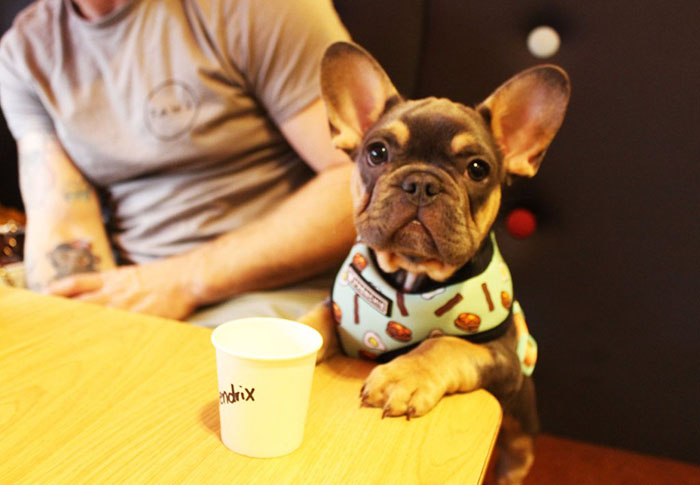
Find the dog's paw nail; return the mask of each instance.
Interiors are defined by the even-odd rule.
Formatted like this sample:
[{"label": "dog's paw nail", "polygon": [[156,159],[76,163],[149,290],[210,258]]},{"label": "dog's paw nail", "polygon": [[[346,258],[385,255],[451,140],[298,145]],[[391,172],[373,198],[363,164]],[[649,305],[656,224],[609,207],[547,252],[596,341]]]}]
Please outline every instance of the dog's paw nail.
[{"label": "dog's paw nail", "polygon": [[387,418],[385,417],[389,416],[389,412],[390,412],[389,408],[384,408],[382,414],[382,419]]},{"label": "dog's paw nail", "polygon": [[406,418],[409,422],[413,417],[414,419],[416,416],[416,409],[412,406],[410,407],[409,407],[406,413]]},{"label": "dog's paw nail", "polygon": [[360,397],[364,399],[365,389],[366,385],[364,383],[360,391]]}]

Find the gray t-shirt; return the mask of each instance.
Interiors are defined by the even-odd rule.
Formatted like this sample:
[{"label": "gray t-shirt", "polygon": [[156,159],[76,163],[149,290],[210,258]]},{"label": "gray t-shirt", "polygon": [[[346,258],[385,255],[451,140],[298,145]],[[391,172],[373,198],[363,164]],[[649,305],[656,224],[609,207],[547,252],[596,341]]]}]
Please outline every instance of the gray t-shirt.
[{"label": "gray t-shirt", "polygon": [[108,229],[123,261],[142,262],[182,252],[256,218],[310,178],[313,173],[289,146],[276,127],[319,97],[318,66],[327,45],[349,37],[328,0],[135,0],[99,21],[91,24],[78,15],[70,0],[39,0],[21,13],[0,43],[0,103],[15,139],[34,131],[55,133],[74,163],[102,194],[109,214]]}]

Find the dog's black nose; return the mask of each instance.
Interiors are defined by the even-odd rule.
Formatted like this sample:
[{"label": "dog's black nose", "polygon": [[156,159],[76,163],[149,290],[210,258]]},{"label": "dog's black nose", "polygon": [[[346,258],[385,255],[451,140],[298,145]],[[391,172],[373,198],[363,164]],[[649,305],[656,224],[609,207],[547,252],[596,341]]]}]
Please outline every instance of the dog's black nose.
[{"label": "dog's black nose", "polygon": [[442,190],[442,185],[439,179],[435,176],[426,172],[414,172],[405,177],[401,184],[401,188],[407,195],[410,201],[419,206],[426,205],[432,202]]}]

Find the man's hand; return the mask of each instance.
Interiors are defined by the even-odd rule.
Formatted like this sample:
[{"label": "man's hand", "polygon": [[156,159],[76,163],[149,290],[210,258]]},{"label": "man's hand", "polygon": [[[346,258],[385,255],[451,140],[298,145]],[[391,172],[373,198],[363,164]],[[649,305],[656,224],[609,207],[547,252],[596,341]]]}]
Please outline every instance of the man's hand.
[{"label": "man's hand", "polygon": [[52,282],[47,289],[48,294],[69,297],[97,304],[174,319],[183,319],[195,310],[196,304],[185,280],[188,272],[180,263],[181,258],[171,258],[139,265],[124,266],[103,272],[75,274]]}]

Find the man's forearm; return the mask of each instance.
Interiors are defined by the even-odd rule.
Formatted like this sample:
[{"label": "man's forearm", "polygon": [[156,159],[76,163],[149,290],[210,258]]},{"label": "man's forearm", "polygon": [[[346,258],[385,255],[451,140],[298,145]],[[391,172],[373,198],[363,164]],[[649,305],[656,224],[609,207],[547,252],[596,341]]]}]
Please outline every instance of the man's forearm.
[{"label": "man's forearm", "polygon": [[215,302],[241,293],[293,283],[329,270],[338,266],[355,239],[350,190],[350,179],[353,166],[348,163],[324,171],[281,204],[251,223],[195,250],[177,258],[187,273],[192,285],[189,289],[198,305]]},{"label": "man's forearm", "polygon": [[316,101],[302,112],[281,124],[280,129],[304,160],[319,173],[313,180],[254,221],[233,232],[226,234],[187,253],[138,265],[123,266],[112,270],[70,276],[51,283],[49,290],[54,294],[105,305],[177,319],[185,318],[198,306],[219,301],[246,292],[277,287],[303,280],[339,266],[355,237],[352,215],[351,176],[353,165],[344,153],[332,147],[324,108],[320,101]]},{"label": "man's forearm", "polygon": [[24,137],[19,143],[20,169],[20,185],[27,215],[27,234],[25,244],[25,262],[28,286],[36,290],[42,289],[53,280],[75,273],[113,268],[114,262],[102,222],[99,204],[95,192],[65,154],[56,139],[50,135],[38,134]]}]

